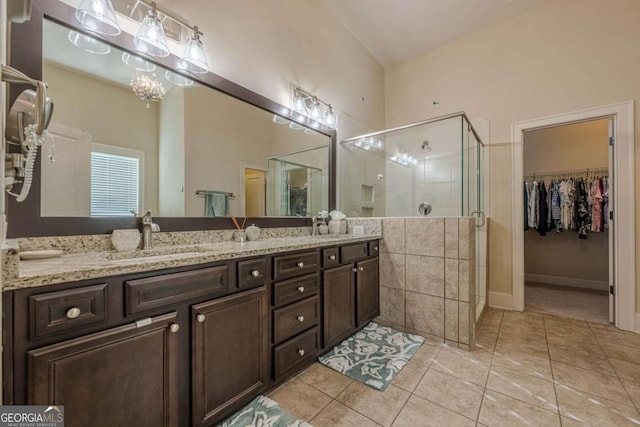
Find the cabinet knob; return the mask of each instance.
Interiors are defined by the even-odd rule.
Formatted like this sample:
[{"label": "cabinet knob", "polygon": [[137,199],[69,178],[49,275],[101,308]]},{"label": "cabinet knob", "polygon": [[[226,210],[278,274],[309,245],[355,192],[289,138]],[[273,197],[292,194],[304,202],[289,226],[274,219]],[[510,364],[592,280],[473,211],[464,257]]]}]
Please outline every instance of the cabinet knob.
[{"label": "cabinet knob", "polygon": [[303,321],[304,323],[304,316],[302,315],[298,315],[297,318],[298,321],[302,323]]},{"label": "cabinet knob", "polygon": [[358,270],[360,271],[364,271],[364,267],[359,267]]},{"label": "cabinet knob", "polygon": [[373,249],[374,251],[378,251],[378,246],[374,246]]},{"label": "cabinet knob", "polygon": [[336,255],[334,254],[330,254],[328,258],[333,261],[334,260],[336,260]]},{"label": "cabinet knob", "polygon": [[303,293],[305,291],[305,287],[304,286],[300,286],[298,287],[297,288],[298,292]]},{"label": "cabinet knob", "polygon": [[260,271],[258,270],[252,270],[251,273],[252,276],[257,278],[258,277],[260,276]]},{"label": "cabinet knob", "polygon": [[354,267],[353,269],[352,267],[352,271],[355,273],[357,273],[358,269]]},{"label": "cabinet knob", "polygon": [[298,262],[297,265],[297,267],[302,268],[304,267],[304,262]]},{"label": "cabinet knob", "polygon": [[66,317],[69,319],[74,319],[78,317],[81,313],[81,311],[79,308],[75,307],[73,307],[66,312]]},{"label": "cabinet knob", "polygon": [[205,320],[205,315],[203,314],[199,314],[196,317],[196,319],[199,323],[203,323]]},{"label": "cabinet knob", "polygon": [[297,351],[300,356],[304,356],[305,354],[305,350],[303,349],[298,349],[298,351]]},{"label": "cabinet knob", "polygon": [[172,323],[170,326],[170,331],[174,333],[176,333],[179,329],[179,325],[176,323]]}]

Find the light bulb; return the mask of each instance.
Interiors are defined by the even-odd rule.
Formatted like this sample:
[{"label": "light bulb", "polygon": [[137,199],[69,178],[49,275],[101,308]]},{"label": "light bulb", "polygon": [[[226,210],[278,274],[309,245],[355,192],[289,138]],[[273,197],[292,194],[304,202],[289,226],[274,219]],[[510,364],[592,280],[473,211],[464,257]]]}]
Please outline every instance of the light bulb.
[{"label": "light bulb", "polygon": [[301,113],[306,113],[306,105],[304,99],[298,94],[297,94],[294,99],[293,108],[296,112],[297,111]]},{"label": "light bulb", "polygon": [[317,101],[315,101],[312,107],[310,112],[310,116],[315,120],[316,120],[320,119],[322,115],[319,104]]},{"label": "light bulb", "polygon": [[331,106],[329,106],[329,109],[325,115],[325,117],[324,121],[325,125],[331,128],[335,128],[336,126],[336,118]]},{"label": "light bulb", "polygon": [[203,74],[209,71],[208,61],[207,60],[202,42],[199,37],[198,27],[194,25],[194,36],[186,43],[183,55],[179,62],[179,68],[197,74]]},{"label": "light bulb", "polygon": [[76,19],[84,25],[87,29],[101,34],[110,35],[117,35],[121,33],[117,20],[113,6],[110,0],[82,0],[74,13]]}]

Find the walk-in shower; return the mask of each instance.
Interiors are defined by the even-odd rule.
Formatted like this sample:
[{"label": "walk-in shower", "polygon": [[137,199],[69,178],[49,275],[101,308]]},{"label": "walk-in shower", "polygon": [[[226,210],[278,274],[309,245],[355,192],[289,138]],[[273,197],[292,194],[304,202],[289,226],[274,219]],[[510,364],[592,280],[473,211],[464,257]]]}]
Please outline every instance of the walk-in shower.
[{"label": "walk-in shower", "polygon": [[[426,215],[430,217],[476,217],[476,268],[478,304],[484,306],[486,282],[486,265],[487,231],[485,214],[488,200],[488,182],[485,178],[488,167],[488,157],[479,133],[463,111],[400,127],[353,137],[341,141],[339,153],[339,205],[341,210],[351,217],[406,217]],[[479,119],[477,128],[488,135],[488,122]]]}]

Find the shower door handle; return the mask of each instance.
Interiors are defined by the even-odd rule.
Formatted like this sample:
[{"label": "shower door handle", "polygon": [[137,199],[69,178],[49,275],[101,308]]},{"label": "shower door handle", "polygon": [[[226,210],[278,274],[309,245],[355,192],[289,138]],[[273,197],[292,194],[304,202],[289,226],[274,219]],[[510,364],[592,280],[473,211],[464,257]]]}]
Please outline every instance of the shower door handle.
[{"label": "shower door handle", "polygon": [[484,212],[482,211],[473,211],[470,216],[474,216],[475,214],[479,214],[478,215],[481,220],[481,223],[478,225],[476,222],[476,227],[480,228],[486,225],[486,218]]}]

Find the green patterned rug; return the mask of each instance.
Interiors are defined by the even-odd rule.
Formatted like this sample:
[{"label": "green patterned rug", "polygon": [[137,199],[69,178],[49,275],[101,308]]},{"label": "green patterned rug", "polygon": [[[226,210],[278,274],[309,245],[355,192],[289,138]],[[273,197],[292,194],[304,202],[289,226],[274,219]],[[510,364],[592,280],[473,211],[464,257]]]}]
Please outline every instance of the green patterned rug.
[{"label": "green patterned rug", "polygon": [[359,332],[344,341],[328,353],[318,358],[320,363],[338,372],[357,380],[378,390],[385,390],[388,385],[417,351],[424,341],[422,337],[416,335],[408,334],[371,322]]},{"label": "green patterned rug", "polygon": [[220,424],[219,427],[313,427],[309,424],[296,418],[292,415],[280,408],[276,402],[264,396],[260,395],[240,410]]}]

